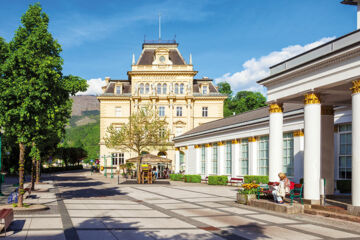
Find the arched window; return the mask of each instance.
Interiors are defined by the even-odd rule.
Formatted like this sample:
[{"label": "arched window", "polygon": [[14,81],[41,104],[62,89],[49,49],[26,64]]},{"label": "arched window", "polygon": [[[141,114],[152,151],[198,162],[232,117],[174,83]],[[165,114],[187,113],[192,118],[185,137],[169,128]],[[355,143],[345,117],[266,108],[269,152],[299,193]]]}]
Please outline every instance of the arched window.
[{"label": "arched window", "polygon": [[180,84],[180,94],[184,94],[184,84],[182,84],[184,83]]},{"label": "arched window", "polygon": [[148,94],[149,94],[150,88],[148,82],[145,86],[145,93]]},{"label": "arched window", "polygon": [[161,94],[161,85],[159,82],[157,85],[157,94]]},{"label": "arched window", "polygon": [[144,85],[142,82],[140,85],[140,94],[144,94]]},{"label": "arched window", "polygon": [[163,94],[167,94],[167,85],[165,82],[162,87],[163,88],[162,92]]},{"label": "arched window", "polygon": [[178,94],[179,92],[179,86],[176,82],[175,87],[175,94]]}]

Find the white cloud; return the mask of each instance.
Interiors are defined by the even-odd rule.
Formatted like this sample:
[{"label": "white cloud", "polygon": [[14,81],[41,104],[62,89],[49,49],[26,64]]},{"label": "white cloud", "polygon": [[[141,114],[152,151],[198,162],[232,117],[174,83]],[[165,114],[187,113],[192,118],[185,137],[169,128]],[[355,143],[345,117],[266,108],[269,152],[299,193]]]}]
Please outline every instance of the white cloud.
[{"label": "white cloud", "polygon": [[265,89],[261,86],[255,82],[266,77],[270,75],[269,67],[287,59],[302,53],[316,47],[321,45],[329,41],[334,39],[336,37],[326,37],[312,43],[304,45],[305,46],[297,45],[289,46],[284,48],[279,51],[275,51],[265,56],[258,58],[253,58],[246,61],[243,65],[243,70],[233,73],[227,73],[220,77],[215,79],[215,83],[224,82],[228,82],[231,86],[234,92],[243,90],[254,91],[259,91],[265,94]]},{"label": "white cloud", "polygon": [[86,92],[79,92],[75,95],[100,95],[102,92],[102,86],[105,86],[105,80],[103,80],[100,78],[96,78],[88,80],[87,81],[87,82],[89,86]]}]

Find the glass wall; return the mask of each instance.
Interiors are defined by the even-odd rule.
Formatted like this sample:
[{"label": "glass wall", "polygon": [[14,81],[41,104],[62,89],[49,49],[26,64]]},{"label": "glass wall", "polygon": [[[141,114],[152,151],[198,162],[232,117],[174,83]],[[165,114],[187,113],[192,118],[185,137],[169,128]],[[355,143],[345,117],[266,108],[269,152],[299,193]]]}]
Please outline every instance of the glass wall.
[{"label": "glass wall", "polygon": [[287,176],[292,177],[294,176],[294,144],[293,133],[285,133],[283,136],[283,171]]},{"label": "glass wall", "polygon": [[339,125],[339,141],[340,145],[339,154],[339,178],[342,179],[351,179],[352,175],[352,132],[351,134],[352,129],[352,125],[350,124]]},{"label": "glass wall", "polygon": [[213,143],[212,150],[212,172],[213,174],[217,174],[218,170],[218,147],[216,143],[214,145]]},{"label": "glass wall", "polygon": [[226,164],[226,174],[229,175],[232,173],[232,145],[231,141],[227,141],[229,142],[226,142],[226,160],[225,158]]},{"label": "glass wall", "polygon": [[261,136],[258,143],[258,174],[261,175],[268,175],[269,154],[269,140],[268,136]]},{"label": "glass wall", "polygon": [[241,142],[240,147],[241,151],[240,158],[240,174],[243,176],[248,175],[248,159],[249,155],[248,148],[248,141],[247,139],[243,139]]}]

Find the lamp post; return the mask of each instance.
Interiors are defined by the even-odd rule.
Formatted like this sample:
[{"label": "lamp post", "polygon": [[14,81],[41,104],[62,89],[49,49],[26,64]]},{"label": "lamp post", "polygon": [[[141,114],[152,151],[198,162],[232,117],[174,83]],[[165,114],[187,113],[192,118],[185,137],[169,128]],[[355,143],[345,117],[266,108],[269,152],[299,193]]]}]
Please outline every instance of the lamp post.
[{"label": "lamp post", "polygon": [[[103,156],[104,160],[104,176],[107,177],[107,162],[106,158],[111,157],[111,155],[105,156],[107,155],[104,155],[99,157],[102,158]],[[111,168],[111,179],[113,177],[112,170]]]},{"label": "lamp post", "polygon": [[[1,156],[2,158],[1,153],[1,145],[2,141],[1,143],[3,132],[4,134],[4,131],[1,127],[0,132],[0,172],[2,169],[2,160]],[[4,193],[3,195],[1,188],[2,190],[2,184],[4,180],[4,173],[3,175],[1,171],[0,180],[0,196],[4,196]]]}]

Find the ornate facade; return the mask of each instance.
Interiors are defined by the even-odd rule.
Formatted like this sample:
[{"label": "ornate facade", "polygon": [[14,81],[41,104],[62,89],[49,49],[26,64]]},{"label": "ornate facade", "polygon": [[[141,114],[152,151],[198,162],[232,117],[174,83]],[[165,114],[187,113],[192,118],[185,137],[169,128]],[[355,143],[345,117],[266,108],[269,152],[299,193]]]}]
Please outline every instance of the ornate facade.
[{"label": "ornate facade", "polygon": [[[132,112],[137,110],[146,105],[151,105],[156,108],[160,116],[165,118],[168,122],[168,126],[171,134],[171,139],[175,136],[180,135],[204,123],[223,118],[223,102],[227,97],[218,92],[217,88],[213,85],[212,80],[206,77],[199,79],[193,79],[197,73],[194,69],[192,63],[191,54],[188,64],[183,58],[178,49],[178,44],[174,42],[169,43],[144,43],[142,52],[138,60],[133,56],[131,71],[128,71],[128,80],[114,80],[108,77],[106,79],[106,86],[103,87],[103,94],[97,98],[100,102],[100,144],[101,166],[111,167],[111,164],[116,165],[124,163],[127,159],[135,156],[135,153],[127,152],[120,152],[114,149],[109,149],[105,146],[103,138],[106,133],[106,129],[111,125],[121,128],[122,125],[127,122]],[[165,155],[169,158],[175,160],[175,152],[173,147],[164,152],[150,152],[156,155]],[[107,159],[106,164],[103,159]]]}]

